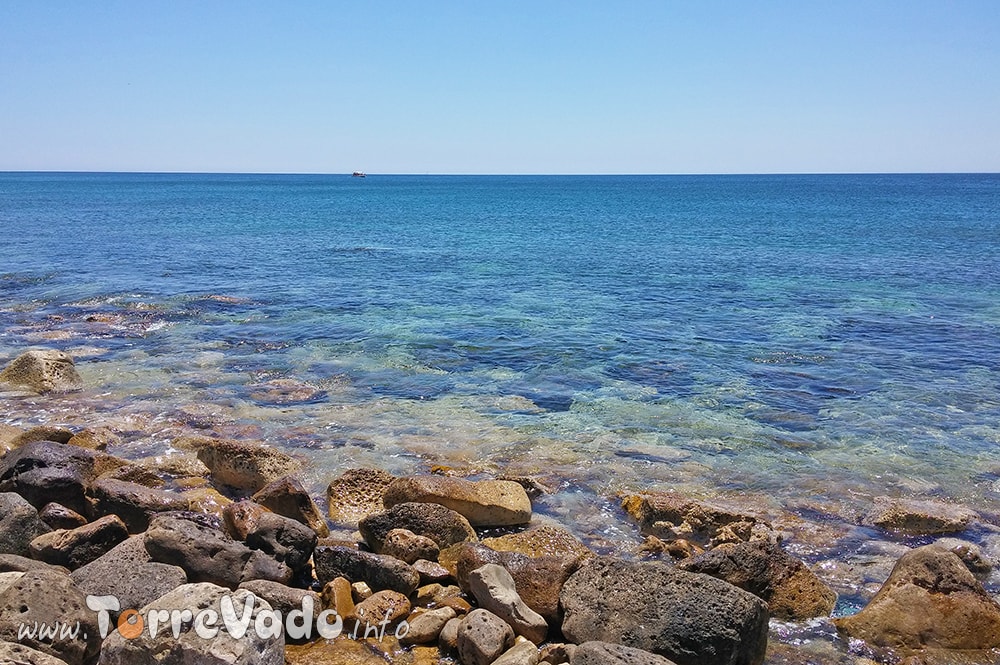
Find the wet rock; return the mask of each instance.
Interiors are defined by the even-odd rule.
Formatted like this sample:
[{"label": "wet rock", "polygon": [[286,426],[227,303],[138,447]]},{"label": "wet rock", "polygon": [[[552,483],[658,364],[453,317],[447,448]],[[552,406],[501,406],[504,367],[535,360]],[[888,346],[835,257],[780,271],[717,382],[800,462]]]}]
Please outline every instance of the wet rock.
[{"label": "wet rock", "polygon": [[978,577],[987,577],[996,563],[983,552],[979,546],[973,543],[956,538],[940,538],[933,544],[950,551],[958,556],[969,570]]},{"label": "wet rock", "polygon": [[500,565],[510,573],[520,596],[527,606],[544,617],[550,624],[557,625],[563,620],[559,602],[560,591],[563,585],[580,566],[579,558],[564,556],[529,557],[516,552],[497,552],[481,544],[464,543],[445,550],[438,559],[452,571],[462,589],[469,590],[469,574],[474,570],[488,563]]},{"label": "wet rock", "polygon": [[50,527],[42,521],[36,509],[26,500],[18,494],[11,492],[1,492],[0,497],[0,554],[10,554],[28,557],[30,553],[30,543],[37,537],[50,531]]},{"label": "wet rock", "polygon": [[[49,570],[37,570],[27,572],[0,593],[0,640],[19,643],[63,660],[70,665],[80,665],[92,663],[96,658],[101,642],[96,615],[87,607],[85,595],[74,585],[69,576]],[[18,635],[20,625],[49,624],[58,620],[64,625],[76,626],[79,621],[79,631],[75,634],[58,635],[51,639],[44,639],[37,632],[34,636]]]},{"label": "wet rock", "polygon": [[376,591],[388,589],[407,595],[414,591],[419,583],[419,575],[411,566],[393,557],[366,552],[342,546],[317,547],[314,553],[314,563],[317,577],[323,585],[337,577],[344,577],[353,583],[363,581]]},{"label": "wet rock", "polygon": [[415,534],[407,529],[393,529],[387,535],[385,540],[382,544],[381,553],[395,557],[411,565],[419,560],[436,560],[439,553],[438,545],[429,538]]},{"label": "wet rock", "polygon": [[359,468],[348,470],[330,483],[327,489],[327,495],[329,502],[329,516],[336,523],[354,525],[367,516],[384,512],[383,495],[390,484],[395,480],[395,476],[378,469]]},{"label": "wet rock", "polygon": [[260,516],[255,529],[247,534],[246,545],[255,550],[263,551],[277,561],[286,565],[297,574],[307,567],[317,542],[317,533],[307,526],[295,520],[273,513],[265,513]]},{"label": "wet rock", "polygon": [[12,665],[67,665],[66,661],[36,650],[22,644],[0,641],[0,663],[6,663]]},{"label": "wet rock", "polygon": [[220,531],[177,517],[161,516],[154,519],[144,537],[145,546],[154,561],[180,566],[186,573],[191,582],[205,582],[235,588],[245,581],[264,579],[285,583],[290,582],[293,570],[264,553],[232,540]]},{"label": "wet rock", "polygon": [[8,364],[0,373],[0,382],[27,387],[38,393],[75,391],[83,388],[83,382],[75,367],[74,360],[67,354],[53,349],[38,349],[24,352]]},{"label": "wet rock", "polygon": [[545,618],[528,607],[519,596],[513,579],[507,569],[495,564],[487,564],[470,572],[468,579],[470,589],[480,607],[491,612],[508,623],[517,635],[520,635],[539,645],[545,638],[548,628]]},{"label": "wet rock", "polygon": [[938,534],[959,532],[967,528],[971,523],[979,518],[977,513],[963,506],[933,500],[895,499],[888,497],[877,497],[872,507],[862,520],[865,525],[878,527],[890,531],[900,532],[912,535]]},{"label": "wet rock", "polygon": [[647,536],[643,543],[639,546],[637,553],[642,556],[655,557],[666,555],[676,560],[682,560],[702,553],[704,550],[684,539],[679,538],[675,540],[665,541],[655,536]]},{"label": "wet rock", "polygon": [[422,582],[440,582],[449,579],[451,575],[447,568],[434,561],[419,559],[410,564],[419,573]]},{"label": "wet rock", "polygon": [[23,556],[12,554],[0,554],[0,573],[11,572],[27,572],[33,570],[48,570],[64,574],[69,574],[69,570],[61,566],[55,566]]},{"label": "wet rock", "polygon": [[[400,503],[383,512],[363,518],[358,524],[358,528],[368,545],[376,552],[382,553],[389,532],[395,529],[405,529],[416,535],[431,539],[440,549],[461,542],[478,540],[474,530],[467,519],[460,514],[442,505],[434,503]],[[431,557],[417,557],[437,559],[436,554]]]},{"label": "wet rock", "polygon": [[353,601],[358,604],[372,595],[372,590],[366,582],[360,581],[351,583],[351,589]]},{"label": "wet rock", "polygon": [[300,404],[315,401],[325,396],[326,392],[312,385],[292,379],[275,379],[249,386],[252,391],[249,397],[258,402],[281,405]]},{"label": "wet rock", "polygon": [[694,500],[674,492],[651,492],[626,497],[623,501],[623,507],[639,524],[643,535],[651,535],[668,541],[682,538],[701,546],[752,540],[778,540],[768,523],[746,512],[717,503]]},{"label": "wet rock", "polygon": [[91,513],[95,515],[116,515],[124,521],[130,533],[141,533],[149,527],[150,522],[157,514],[171,511],[188,510],[189,502],[180,493],[151,488],[131,482],[104,477],[95,482],[88,492],[93,506]]},{"label": "wet rock", "polygon": [[334,609],[340,617],[346,617],[352,613],[355,605],[350,581],[342,577],[337,577],[325,584],[321,596],[323,607],[326,609]]},{"label": "wet rock", "polygon": [[4,423],[0,423],[0,456],[4,455],[15,447],[13,443],[24,430],[20,428],[10,425]]},{"label": "wet rock", "polygon": [[352,625],[356,622],[361,625],[359,633],[364,633],[366,626],[375,626],[383,623],[388,626],[393,626],[406,617],[411,612],[411,605],[406,595],[392,590],[383,590],[374,593],[369,597],[356,605],[353,611],[345,619],[345,625]]},{"label": "wet rock", "polygon": [[707,574],[726,581],[759,597],[768,603],[770,615],[775,618],[796,621],[818,616],[828,616],[835,606],[837,596],[832,590],[820,581],[804,563],[788,554],[778,545],[762,541],[720,546],[678,564],[677,568],[690,572]]},{"label": "wet rock", "polygon": [[405,644],[429,644],[437,641],[443,628],[447,622],[456,617],[456,612],[451,607],[444,607],[411,614],[407,619],[409,630],[401,641]]},{"label": "wet rock", "polygon": [[213,515],[222,520],[225,507],[234,502],[220,493],[216,490],[210,487],[199,487],[201,488],[191,489],[181,492],[181,497],[187,502],[189,511]]},{"label": "wet rock", "polygon": [[330,530],[318,507],[299,481],[292,477],[286,476],[268,484],[252,496],[252,500],[275,513],[298,521],[313,529],[319,537],[325,537],[330,534]]},{"label": "wet rock", "polygon": [[210,470],[213,482],[234,489],[252,492],[257,492],[270,483],[297,471],[301,465],[297,460],[278,450],[258,443],[219,439],[211,440],[198,449],[198,459]]},{"label": "wet rock", "polygon": [[497,551],[518,552],[530,557],[553,556],[570,556],[585,559],[596,555],[570,532],[563,528],[549,525],[545,525],[517,533],[496,537],[483,539],[483,544]]},{"label": "wet rock", "polygon": [[42,425],[31,428],[16,436],[12,441],[12,447],[16,448],[30,443],[42,441],[50,441],[64,444],[71,440],[74,435],[72,431],[66,428],[55,426]]},{"label": "wet rock", "polygon": [[476,609],[464,618],[458,628],[457,649],[462,665],[489,665],[514,644],[514,633],[510,626],[500,618],[484,609]]},{"label": "wet rock", "polygon": [[318,617],[323,608],[320,595],[310,590],[294,588],[276,582],[264,580],[256,580],[242,583],[239,588],[250,591],[257,597],[267,602],[273,610],[280,612],[284,623],[290,613],[295,612],[293,616],[297,626],[304,627],[308,624],[310,628],[294,639],[290,639],[286,632],[286,640],[292,642],[303,642],[316,637],[315,625]]},{"label": "wet rock", "polygon": [[74,529],[53,531],[39,536],[31,542],[30,547],[32,557],[50,564],[63,566],[72,570],[89,563],[105,554],[128,537],[128,532],[124,523],[117,516],[109,515]]},{"label": "wet rock", "polygon": [[165,665],[169,663],[207,665],[284,665],[284,631],[277,636],[262,637],[254,628],[258,615],[272,609],[264,600],[253,600],[253,594],[246,590],[231,591],[226,588],[206,583],[184,584],[139,610],[141,615],[147,615],[150,610],[182,611],[187,610],[197,614],[209,608],[220,618],[223,612],[222,598],[230,596],[238,614],[244,612],[246,600],[250,596],[253,609],[248,630],[238,639],[225,630],[221,630],[209,640],[199,636],[191,624],[186,626],[176,639],[171,630],[159,630],[155,637],[150,637],[150,631],[145,630],[132,639],[125,639],[117,630],[104,641],[99,665]]},{"label": "wet rock", "polygon": [[85,495],[86,489],[97,475],[95,465],[98,453],[73,446],[52,442],[43,441],[26,444],[8,453],[0,461],[0,492],[16,492],[38,509],[51,502],[57,502],[81,514],[87,514],[89,507]]},{"label": "wet rock", "polygon": [[416,591],[416,597],[415,601],[418,606],[433,606],[441,604],[446,599],[462,595],[462,591],[460,587],[452,585],[444,586],[438,583],[433,583],[420,587]]},{"label": "wet rock", "polygon": [[577,643],[595,640],[617,643],[662,655],[680,665],[711,665],[717,663],[736,665],[759,665],[764,659],[768,632],[768,614],[766,604],[755,596],[721,580],[709,576],[680,571],[660,562],[630,562],[609,558],[600,558],[580,568],[566,583],[562,590],[561,601],[566,616],[561,627],[566,638]]},{"label": "wet rock", "polygon": [[661,656],[646,651],[608,642],[590,641],[579,644],[573,653],[573,658],[569,661],[569,665],[673,665],[671,661]]},{"label": "wet rock", "polygon": [[530,521],[532,512],[530,500],[521,484],[510,481],[487,480],[475,482],[459,478],[439,476],[414,476],[394,480],[386,490],[383,500],[388,509],[397,504],[412,502],[435,503],[443,505],[461,514],[475,527],[492,527],[525,524]]},{"label": "wet rock", "polygon": [[[136,535],[130,537],[99,558],[72,572],[71,578],[83,593],[97,596],[112,595],[120,600],[121,609],[140,608],[188,581],[184,570],[177,566],[154,562],[145,548],[143,535]],[[118,612],[111,612],[113,619],[117,620]]]},{"label": "wet rock", "polygon": [[835,620],[838,630],[850,637],[864,640],[873,645],[906,651],[927,648],[958,650],[985,650],[1000,647],[1000,608],[954,553],[934,545],[929,545],[912,550],[901,557],[884,585],[863,610],[855,615]]},{"label": "wet rock", "polygon": [[291,645],[286,648],[286,665],[436,665],[435,661],[425,662],[418,661],[412,647],[408,648],[401,646],[391,630],[381,632],[381,628],[371,631],[369,639],[364,638],[363,626],[356,636],[351,636],[352,625],[343,627],[343,634],[335,639],[321,639],[302,645]]},{"label": "wet rock", "polygon": [[104,451],[109,447],[121,443],[121,438],[113,429],[106,427],[99,427],[91,429],[86,429],[73,435],[67,442],[71,445],[93,450]]},{"label": "wet rock", "polygon": [[257,530],[261,517],[269,512],[266,508],[250,500],[245,500],[226,505],[223,509],[222,516],[226,533],[236,540],[245,541],[250,532]]},{"label": "wet rock", "polygon": [[165,480],[158,474],[144,465],[135,463],[129,463],[101,476],[105,478],[124,481],[140,485],[151,488],[161,488],[166,484]]},{"label": "wet rock", "polygon": [[47,504],[39,511],[38,515],[41,520],[52,529],[73,529],[85,525],[87,522],[86,518],[78,513],[60,504],[52,502]]}]

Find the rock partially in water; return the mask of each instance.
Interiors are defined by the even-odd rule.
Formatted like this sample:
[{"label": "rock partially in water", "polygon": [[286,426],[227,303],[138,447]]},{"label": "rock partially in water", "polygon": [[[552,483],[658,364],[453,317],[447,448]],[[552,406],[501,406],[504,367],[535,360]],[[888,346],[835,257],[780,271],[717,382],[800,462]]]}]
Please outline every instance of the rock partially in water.
[{"label": "rock partially in water", "polygon": [[319,537],[326,537],[331,533],[320,510],[309,494],[298,480],[290,476],[286,476],[268,484],[252,496],[252,500],[275,513],[298,521],[314,530]]},{"label": "rock partially in water", "polygon": [[8,364],[0,373],[0,382],[27,387],[38,393],[77,391],[83,389],[83,381],[76,369],[72,357],[58,350],[46,349],[36,349],[24,352]]},{"label": "rock partially in water", "polygon": [[495,480],[471,481],[459,478],[439,476],[413,476],[395,480],[384,493],[384,504],[389,508],[397,504],[409,502],[420,502],[441,504],[461,514],[475,527],[493,527],[518,525],[530,522],[532,511],[530,499],[522,486],[516,482]]},{"label": "rock partially in water", "polygon": [[715,503],[696,500],[674,492],[650,492],[627,496],[623,501],[623,507],[639,524],[643,535],[652,535],[667,541],[684,539],[702,546],[713,546],[726,543],[759,540],[778,541],[777,535],[767,522],[742,510]]},{"label": "rock partially in water", "polygon": [[211,640],[200,636],[188,623],[176,638],[171,630],[159,630],[153,638],[147,629],[129,640],[116,630],[105,640],[101,653],[100,665],[163,665],[167,663],[207,665],[284,665],[284,630],[278,636],[262,636],[253,628],[260,613],[272,609],[267,603],[246,590],[231,591],[223,587],[207,583],[184,584],[139,610],[141,615],[146,616],[150,610],[181,611],[187,610],[196,614],[203,610],[211,610],[219,617],[223,616],[223,597],[230,597],[237,613],[245,612],[247,597],[251,598],[250,628],[238,639],[221,629]]},{"label": "rock partially in water", "polygon": [[[358,528],[366,542],[376,552],[381,552],[384,548],[390,532],[395,529],[404,529],[433,541],[439,549],[448,547],[456,543],[477,540],[476,533],[465,517],[451,509],[436,503],[422,503],[408,502],[394,505],[384,512],[365,517],[358,524]],[[437,559],[436,553],[433,557],[416,557]]]},{"label": "rock partially in water", "polygon": [[518,594],[514,580],[506,569],[496,564],[487,564],[470,572],[468,579],[469,587],[479,606],[498,616],[509,624],[517,635],[523,636],[535,644],[540,644],[545,639],[548,629],[546,619],[527,606]]},{"label": "rock partially in water", "polygon": [[42,425],[34,427],[14,437],[11,442],[12,446],[16,448],[31,443],[39,441],[51,441],[64,444],[72,440],[74,433],[70,430],[66,428],[55,426]]},{"label": "rock partially in water", "polygon": [[109,515],[74,529],[53,531],[36,537],[30,544],[32,557],[53,565],[60,565],[73,570],[91,562],[108,552],[128,537],[128,531],[121,519],[114,515]]},{"label": "rock partially in water", "polygon": [[956,650],[988,650],[1000,647],[1000,607],[983,588],[955,553],[934,545],[928,545],[910,551],[900,558],[888,579],[876,595],[860,613],[834,621],[839,631],[850,637],[864,640],[875,646],[899,650],[902,654],[926,648]]},{"label": "rock partially in water", "polygon": [[723,545],[679,563],[677,568],[690,572],[707,574],[726,581],[759,597],[768,603],[770,615],[775,618],[797,621],[819,616],[828,616],[834,608],[837,596],[831,589],[821,582],[803,562],[787,553],[778,545],[762,541]]},{"label": "rock partially in water", "polygon": [[34,539],[53,530],[40,517],[35,508],[21,496],[13,492],[1,492],[0,497],[0,554],[9,554],[27,557],[31,555],[30,544]]},{"label": "rock partially in water", "polygon": [[551,525],[544,525],[513,534],[484,539],[483,544],[494,550],[503,551],[518,552],[530,557],[553,556],[567,556],[585,559],[596,555],[570,532],[566,529]]},{"label": "rock partially in water", "polygon": [[213,482],[220,485],[242,491],[257,492],[270,483],[299,470],[302,463],[285,453],[257,442],[249,442],[224,439],[211,439],[202,443],[197,453],[199,459],[211,472]]},{"label": "rock partially in water", "polygon": [[108,427],[98,427],[94,428],[89,428],[75,434],[69,439],[67,443],[81,447],[94,450],[105,451],[109,446],[118,445],[121,441],[121,437],[112,429]]},{"label": "rock partially in water", "polygon": [[977,513],[963,506],[936,500],[925,500],[876,497],[871,509],[867,512],[862,521],[866,525],[911,535],[924,535],[961,532],[980,517]]},{"label": "rock partially in water", "polygon": [[348,469],[327,487],[327,495],[329,503],[329,516],[334,522],[353,526],[366,517],[384,512],[385,508],[383,497],[387,488],[396,478],[392,475],[379,469],[367,468]]},{"label": "rock partially in water", "polygon": [[82,514],[89,513],[89,504],[86,498],[86,490],[101,470],[98,458],[101,453],[54,442],[40,441],[24,445],[4,455],[0,462],[0,492],[16,492],[38,509],[54,501]]},{"label": "rock partially in water", "polygon": [[956,538],[948,537],[936,540],[934,544],[950,551],[958,556],[969,570],[978,577],[982,578],[989,575],[996,563],[993,559],[984,553],[982,549],[974,543]]},{"label": "rock partially in water", "polygon": [[768,606],[757,597],[724,581],[706,575],[684,572],[660,562],[631,562],[610,558],[600,558],[581,567],[564,585],[560,597],[566,615],[562,625],[563,634],[572,641],[579,643],[595,640],[617,643],[662,655],[680,665],[713,665],[720,662],[735,665],[759,665],[764,659],[768,634]]}]

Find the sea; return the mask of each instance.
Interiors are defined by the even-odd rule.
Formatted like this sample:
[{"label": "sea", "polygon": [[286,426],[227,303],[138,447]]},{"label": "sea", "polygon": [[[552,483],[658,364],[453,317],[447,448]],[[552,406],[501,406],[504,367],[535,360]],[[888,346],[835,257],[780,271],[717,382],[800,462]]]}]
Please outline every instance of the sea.
[{"label": "sea", "polygon": [[[537,518],[562,523],[600,552],[632,552],[642,538],[620,507],[622,494],[671,489],[704,499],[725,498],[760,508],[790,528],[786,546],[817,567],[851,558],[911,544],[860,526],[860,517],[876,496],[927,498],[961,503],[1000,523],[1000,175],[473,176],[0,173],[0,362],[32,347],[57,348],[73,355],[87,388],[64,396],[3,392],[0,419],[13,425],[111,426],[123,435],[114,452],[127,456],[172,454],[174,437],[193,434],[262,440],[308,459],[306,481],[318,493],[347,467],[377,466],[393,473],[534,476],[548,492],[535,500]],[[851,612],[851,579],[841,585],[841,613]],[[966,538],[989,544],[996,529],[981,527]]]}]

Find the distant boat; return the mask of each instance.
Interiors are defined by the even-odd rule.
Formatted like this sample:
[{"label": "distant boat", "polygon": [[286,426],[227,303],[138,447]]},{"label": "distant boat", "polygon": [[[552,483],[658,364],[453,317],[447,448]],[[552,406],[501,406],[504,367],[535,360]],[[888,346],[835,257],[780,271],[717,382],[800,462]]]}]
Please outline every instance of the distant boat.
[{"label": "distant boat", "polygon": [[352,173],[352,177],[354,177],[365,178],[366,176],[365,172],[356,171]]}]

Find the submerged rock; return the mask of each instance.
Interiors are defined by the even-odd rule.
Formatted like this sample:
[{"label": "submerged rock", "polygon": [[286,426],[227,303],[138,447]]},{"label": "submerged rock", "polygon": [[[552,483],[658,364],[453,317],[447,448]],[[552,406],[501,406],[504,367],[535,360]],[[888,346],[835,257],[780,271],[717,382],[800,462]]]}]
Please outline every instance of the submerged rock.
[{"label": "submerged rock", "polygon": [[888,497],[877,497],[871,509],[867,512],[862,521],[866,525],[913,535],[920,535],[954,533],[966,529],[971,523],[980,517],[977,513],[963,506],[935,500],[895,499]]},{"label": "submerged rock", "polygon": [[383,498],[385,491],[396,478],[383,470],[368,468],[349,469],[329,484],[327,491],[330,519],[341,524],[355,525],[367,516],[384,512],[385,508]]},{"label": "submerged rock", "polygon": [[213,482],[239,490],[257,492],[270,483],[296,471],[301,467],[301,463],[285,453],[256,442],[249,442],[219,439],[211,439],[202,443],[197,453],[198,459],[210,470]]},{"label": "submerged rock", "polygon": [[437,503],[463,515],[473,527],[493,527],[525,524],[530,521],[532,512],[531,502],[523,487],[516,482],[495,480],[474,481],[444,476],[415,476],[394,480],[387,489],[383,498],[386,507],[390,508],[398,504],[412,502]]},{"label": "submerged rock", "polygon": [[72,357],[65,353],[50,349],[28,350],[9,363],[0,373],[0,382],[21,386],[26,386],[39,393],[76,391],[83,388],[83,381],[76,369]]},{"label": "submerged rock", "polygon": [[791,556],[774,543],[758,542],[723,545],[679,563],[677,568],[690,572],[707,574],[726,581],[767,601],[771,617],[789,620],[801,620],[818,616],[828,616],[836,603],[836,594],[818,579],[814,573],[801,561]]},{"label": "submerged rock", "polygon": [[650,492],[625,497],[622,506],[639,524],[643,535],[651,535],[668,541],[683,539],[703,546],[754,540],[765,540],[776,541],[777,537],[768,523],[751,514],[719,504],[696,500],[674,492]]},{"label": "submerged rock", "polygon": [[662,655],[680,665],[759,665],[764,659],[768,633],[768,606],[757,597],[724,581],[706,575],[684,572],[660,562],[631,562],[601,557],[580,568],[564,585],[560,597],[566,615],[562,625],[563,634],[572,641],[579,643],[595,640],[617,643]]},{"label": "submerged rock", "polygon": [[982,587],[956,554],[935,545],[928,545],[910,551],[900,558],[888,579],[873,599],[858,614],[834,620],[838,630],[850,637],[864,640],[876,646],[897,649],[905,652],[927,648],[957,650],[986,650],[1000,647],[1000,607]]}]

